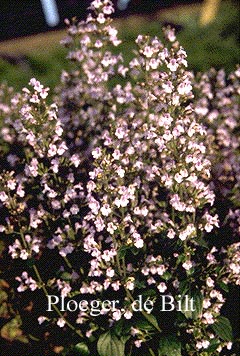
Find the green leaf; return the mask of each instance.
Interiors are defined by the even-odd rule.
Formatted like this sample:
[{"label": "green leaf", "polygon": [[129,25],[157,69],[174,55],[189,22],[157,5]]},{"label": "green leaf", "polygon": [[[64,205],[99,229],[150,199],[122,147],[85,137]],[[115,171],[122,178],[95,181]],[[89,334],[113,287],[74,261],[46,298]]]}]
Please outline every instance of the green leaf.
[{"label": "green leaf", "polygon": [[141,330],[150,331],[154,329],[153,325],[151,324],[146,320],[138,320],[135,325],[136,325],[137,328]]},{"label": "green leaf", "polygon": [[90,355],[90,352],[88,346],[83,342],[81,342],[77,344],[74,347],[75,351],[80,355],[82,356],[86,356]]},{"label": "green leaf", "polygon": [[125,336],[121,336],[120,340],[121,338],[121,340],[124,344],[125,346],[125,343],[129,340],[131,336],[129,335],[123,335]]},{"label": "green leaf", "polygon": [[118,256],[121,260],[121,258],[125,257],[125,256],[127,252],[131,247],[132,246],[121,246],[118,251],[117,254],[118,252]]},{"label": "green leaf", "polygon": [[206,241],[205,241],[203,237],[198,236],[198,237],[195,238],[195,240],[198,245],[202,247],[206,247],[207,249],[208,245]]},{"label": "green leaf", "polygon": [[9,318],[10,316],[8,308],[7,302],[2,302],[0,305],[0,318]]},{"label": "green leaf", "polygon": [[161,337],[159,344],[158,352],[158,356],[181,356],[181,344],[177,337],[174,336],[174,335],[171,335],[167,336]]},{"label": "green leaf", "polygon": [[157,330],[161,331],[156,318],[154,315],[150,314],[146,314],[145,317],[148,321],[148,322],[154,326]]},{"label": "green leaf", "polygon": [[111,334],[110,330],[100,336],[100,337],[97,344],[97,349],[100,356],[124,356],[124,352],[126,339],[121,338],[120,340],[115,334]]},{"label": "green leaf", "polygon": [[166,205],[166,201],[158,201],[157,204],[159,207],[166,207],[167,203]]},{"label": "green leaf", "polygon": [[143,296],[148,297],[152,297],[152,300],[156,295],[156,291],[152,289],[148,289],[142,293]]},{"label": "green leaf", "polygon": [[228,285],[223,282],[219,282],[219,286],[226,292],[228,293],[229,292],[229,288]]},{"label": "green leaf", "polygon": [[0,304],[1,304],[5,301],[7,301],[8,297],[7,293],[4,291],[0,289]]},{"label": "green leaf", "polygon": [[17,315],[17,316],[8,322],[1,328],[0,335],[3,338],[9,341],[19,340],[19,341],[24,343],[28,343],[28,340],[26,336],[25,336],[20,328],[22,323],[19,315]]},{"label": "green leaf", "polygon": [[217,335],[224,341],[232,341],[233,337],[232,332],[232,327],[229,320],[225,317],[221,316],[219,316],[216,321],[212,326],[212,328]]},{"label": "green leaf", "polygon": [[211,355],[211,351],[212,352],[216,351],[219,346],[219,342],[215,339],[213,340],[209,340],[210,342],[210,346],[208,347],[206,351]]},{"label": "green leaf", "polygon": [[70,281],[72,278],[72,274],[71,274],[68,272],[64,272],[62,273],[61,274],[61,278],[66,281]]},{"label": "green leaf", "polygon": [[188,280],[184,280],[180,282],[179,288],[181,295],[184,295],[188,293],[186,292],[190,289],[189,288]]},{"label": "green leaf", "polygon": [[125,320],[121,319],[115,323],[114,328],[114,333],[119,337],[124,337],[124,335],[130,335],[131,325],[131,323],[129,323]]},{"label": "green leaf", "polygon": [[168,272],[165,272],[162,276],[163,279],[167,281],[170,279],[171,279],[172,275],[171,273],[167,271]]},{"label": "green leaf", "polygon": [[146,283],[143,281],[139,281],[137,278],[135,281],[135,288],[141,289],[145,289],[146,287]]},{"label": "green leaf", "polygon": [[[181,311],[185,316],[188,319],[194,319],[194,320],[198,319],[201,314],[202,314],[203,302],[203,297],[200,291],[196,290],[196,291],[186,294],[181,297]],[[192,299],[193,303],[191,301]]]},{"label": "green leaf", "polygon": [[134,255],[137,255],[138,254],[140,249],[136,248],[138,247],[132,246],[121,246],[118,251],[118,255],[120,259],[124,257],[128,253],[126,252],[130,252]]}]

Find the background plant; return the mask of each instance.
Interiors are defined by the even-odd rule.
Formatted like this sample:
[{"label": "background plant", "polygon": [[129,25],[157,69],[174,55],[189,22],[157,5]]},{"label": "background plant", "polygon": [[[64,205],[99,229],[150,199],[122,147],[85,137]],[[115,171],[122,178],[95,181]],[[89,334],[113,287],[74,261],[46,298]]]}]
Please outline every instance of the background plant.
[{"label": "background plant", "polygon": [[[2,91],[3,101],[1,109],[4,120],[1,138],[5,146],[2,163],[1,186],[1,229],[5,242],[3,254],[3,300],[5,304],[5,317],[15,321],[19,331],[12,337],[8,321],[2,329],[2,336],[10,340],[19,338],[27,341],[19,327],[30,334],[23,319],[31,319],[38,335],[29,335],[32,340],[42,336],[44,347],[63,354],[137,355],[143,352],[150,355],[163,355],[172,353],[181,355],[217,355],[231,348],[231,324],[221,313],[228,290],[228,284],[239,284],[239,245],[236,238],[238,213],[237,201],[239,174],[239,154],[237,145],[238,85],[239,69],[230,75],[229,83],[224,81],[222,72],[211,72],[196,79],[187,69],[186,53],[176,40],[174,30],[166,27],[164,44],[157,37],[137,36],[135,54],[129,63],[123,62],[123,57],[110,53],[109,44],[118,45],[117,31],[111,26],[109,16],[113,11],[111,2],[95,0],[91,6],[93,12],[85,22],[69,24],[68,37],[65,42],[70,49],[69,58],[75,61],[75,69],[63,73],[61,86],[57,89],[59,112],[56,104],[46,104],[48,89],[33,77],[30,82],[30,88],[15,96],[7,88]],[[48,294],[102,301],[120,299],[119,307],[99,315],[92,315],[89,311],[78,313],[62,313],[56,306],[54,313],[46,313],[46,298]],[[167,293],[177,299],[181,294],[182,311],[161,312],[161,295]],[[155,303],[152,313],[134,311],[133,303],[141,294],[145,302],[149,298]],[[10,283],[14,288],[14,310],[7,310],[7,290]],[[196,303],[196,311],[191,313],[183,302],[185,294],[193,297]],[[227,242],[216,243],[219,227],[230,235]],[[219,201],[224,202],[225,208],[219,207]],[[115,83],[117,74],[121,83]],[[71,342],[64,336],[71,335]]]}]

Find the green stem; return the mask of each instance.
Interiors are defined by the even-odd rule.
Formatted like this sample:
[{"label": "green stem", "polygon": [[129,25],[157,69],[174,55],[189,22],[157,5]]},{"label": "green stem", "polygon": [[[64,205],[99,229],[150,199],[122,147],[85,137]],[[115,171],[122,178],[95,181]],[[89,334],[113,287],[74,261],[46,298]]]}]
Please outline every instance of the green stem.
[{"label": "green stem", "polygon": [[149,347],[149,351],[151,355],[152,356],[156,356],[152,349],[150,348]]},{"label": "green stem", "polygon": [[[83,337],[83,335],[80,330],[76,330],[76,329],[64,316],[55,304],[52,305],[52,306],[55,311],[58,315],[59,317],[63,319],[68,327],[81,337]],[[33,267],[33,269],[40,285],[46,297],[47,299],[49,295],[44,282],[42,279],[37,267],[34,262]],[[26,249],[28,249],[28,246],[23,234],[21,230],[20,229],[20,233],[23,244]]]},{"label": "green stem", "polygon": [[[83,337],[83,334],[79,331],[81,330],[76,330],[76,329],[64,316],[55,304],[52,305],[53,308],[59,316],[60,317],[65,321],[66,325],[80,336]],[[49,295],[45,285],[35,264],[34,263],[33,268],[35,273],[43,291],[46,297],[47,299]]]},{"label": "green stem", "polygon": [[[119,273],[121,277],[123,276],[123,272],[122,271],[120,262],[118,254],[116,254],[116,260]],[[112,234],[112,239],[116,249],[117,251],[118,246],[117,242],[114,236]]]},{"label": "green stem", "polygon": [[67,265],[70,269],[74,269],[73,268],[70,262],[66,256],[62,258],[64,259],[64,260]]}]

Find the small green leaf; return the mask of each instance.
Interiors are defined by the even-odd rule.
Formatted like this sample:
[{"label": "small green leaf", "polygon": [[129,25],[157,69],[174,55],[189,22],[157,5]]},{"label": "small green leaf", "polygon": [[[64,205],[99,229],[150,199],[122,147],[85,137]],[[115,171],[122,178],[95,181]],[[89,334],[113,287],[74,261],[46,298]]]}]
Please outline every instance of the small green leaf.
[{"label": "small green leaf", "polygon": [[125,256],[127,252],[131,247],[132,246],[121,246],[118,251],[118,256],[120,259],[124,257],[125,257]]},{"label": "small green leaf", "polygon": [[145,317],[148,321],[148,322],[154,326],[157,330],[161,331],[156,318],[154,315],[150,314],[146,314]]},{"label": "small green leaf", "polygon": [[70,281],[72,278],[72,274],[71,274],[68,272],[64,272],[61,274],[61,278],[66,281]]},{"label": "small green leaf", "polygon": [[228,285],[223,282],[220,282],[219,284],[222,289],[226,292],[228,293],[229,292],[229,288]]},{"label": "small green leaf", "polygon": [[0,305],[0,318],[9,318],[10,316],[8,308],[7,302],[2,302]]},{"label": "small green leaf", "polygon": [[115,323],[114,328],[114,333],[119,337],[124,337],[124,335],[129,335],[130,333],[131,327],[131,323],[129,323],[125,320],[121,319]]},{"label": "small green leaf", "polygon": [[197,236],[199,237],[195,237],[195,241],[199,246],[207,248],[208,246],[207,242],[205,241],[203,237]]},{"label": "small green leaf", "polygon": [[210,342],[210,346],[208,347],[206,351],[211,355],[211,351],[212,352],[216,351],[219,346],[219,342],[215,339],[213,340],[209,340]]},{"label": "small green leaf", "polygon": [[135,288],[141,289],[145,289],[146,287],[146,283],[143,281],[139,281],[137,278],[135,281]]},{"label": "small green leaf", "polygon": [[100,336],[100,337],[97,344],[97,349],[100,356],[124,356],[124,354],[125,344],[126,340],[120,339],[114,334],[113,334],[109,331]]},{"label": "small green leaf", "polygon": [[138,320],[135,324],[138,329],[141,330],[150,331],[154,329],[153,325],[151,324],[146,320]]},{"label": "small green leaf", "polygon": [[199,318],[199,317],[202,313],[203,303],[203,299],[202,295],[200,291],[196,290],[196,291],[186,294],[181,297],[181,312],[184,314],[187,319],[193,319],[195,320]]},{"label": "small green leaf", "polygon": [[129,340],[131,336],[129,335],[123,335],[125,336],[121,336],[120,340],[121,338],[121,340],[124,344],[125,346],[125,343]]},{"label": "small green leaf", "polygon": [[170,279],[171,279],[172,275],[171,273],[167,271],[168,272],[165,272],[162,276],[163,279],[167,281]]},{"label": "small green leaf", "polygon": [[81,342],[77,344],[74,347],[75,351],[81,356],[86,356],[90,355],[90,352],[88,346],[83,342]]},{"label": "small green leaf", "polygon": [[183,295],[187,294],[187,293],[189,289],[189,285],[187,280],[184,280],[180,282],[179,288],[181,295]]},{"label": "small green leaf", "polygon": [[217,335],[224,341],[232,341],[233,336],[232,333],[232,327],[229,320],[226,317],[220,316],[216,319],[218,320],[212,325],[212,328]]},{"label": "small green leaf", "polygon": [[149,299],[153,299],[156,295],[156,291],[152,289],[148,289],[142,293],[143,296],[148,297],[153,297]]},{"label": "small green leaf", "polygon": [[181,356],[181,343],[178,339],[178,338],[173,335],[171,335],[167,336],[161,337],[159,344],[158,352],[158,356]]},{"label": "small green leaf", "polygon": [[0,304],[1,304],[5,301],[7,301],[8,297],[7,293],[4,291],[0,289]]},{"label": "small green leaf", "polygon": [[125,257],[125,255],[129,252],[130,252],[134,255],[137,255],[138,254],[140,249],[136,248],[138,247],[132,246],[121,246],[118,251],[118,255],[120,259],[124,257]]},{"label": "small green leaf", "polygon": [[166,205],[166,201],[158,201],[157,204],[159,207],[166,207],[167,203]]},{"label": "small green leaf", "polygon": [[1,329],[0,333],[1,337],[9,341],[19,340],[19,341],[24,343],[28,343],[28,340],[26,336],[24,336],[22,331],[20,328],[22,323],[19,315],[17,315],[17,316],[5,324]]}]

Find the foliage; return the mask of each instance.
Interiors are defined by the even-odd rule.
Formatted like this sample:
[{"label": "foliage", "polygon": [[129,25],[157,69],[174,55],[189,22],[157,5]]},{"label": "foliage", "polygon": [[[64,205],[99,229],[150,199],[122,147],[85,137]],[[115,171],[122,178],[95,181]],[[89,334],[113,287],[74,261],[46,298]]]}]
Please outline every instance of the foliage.
[{"label": "foliage", "polygon": [[[133,57],[131,50],[134,44],[135,37],[137,37],[140,28],[142,33],[148,34],[151,36],[162,36],[161,29],[166,22],[174,24],[179,29],[178,38],[180,42],[184,47],[188,54],[189,68],[195,72],[208,70],[211,66],[217,69],[225,68],[227,72],[233,71],[239,58],[239,32],[237,31],[239,19],[236,9],[237,4],[233,1],[221,2],[220,8],[214,21],[205,27],[201,26],[199,18],[201,9],[200,5],[179,7],[162,11],[152,18],[136,16],[130,17],[116,21],[116,25],[123,40],[120,49],[126,59],[129,60]],[[45,38],[41,41],[46,41],[46,51],[35,49],[34,45],[28,42],[19,48],[19,43],[14,47],[12,55],[4,56],[0,59],[0,81],[5,80],[18,91],[28,83],[30,77],[36,77],[52,89],[58,84],[59,77],[63,68],[67,70],[68,66],[65,60],[66,52],[54,43],[51,35],[49,39]],[[32,53],[28,48],[33,48]],[[4,47],[0,51],[4,53]]]},{"label": "foliage", "polygon": [[[146,354],[153,356],[167,355],[198,356],[226,354],[233,344],[231,322],[220,312],[226,300],[229,285],[239,285],[239,244],[238,240],[240,212],[238,204],[240,171],[238,109],[240,72],[239,67],[226,78],[224,71],[213,70],[196,76],[187,69],[187,54],[176,39],[174,29],[164,28],[162,41],[155,37],[137,35],[135,53],[128,63],[123,55],[115,52],[121,42],[110,18],[113,8],[110,0],[94,0],[91,5],[91,12],[85,21],[68,23],[68,35],[63,43],[68,49],[71,69],[63,71],[52,105],[48,100],[48,89],[33,77],[20,94],[2,85],[0,110],[2,119],[1,136],[2,156],[0,182],[0,229],[3,241],[1,269],[3,309],[1,334],[6,340],[39,341],[47,354],[117,356]],[[14,310],[8,309],[7,303],[14,305]]]}]

